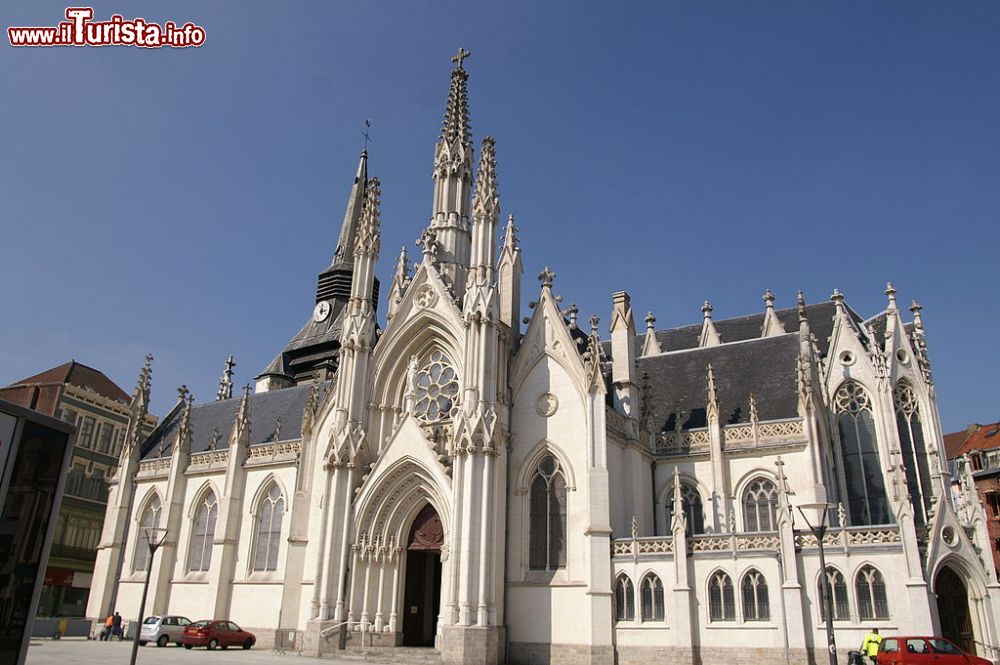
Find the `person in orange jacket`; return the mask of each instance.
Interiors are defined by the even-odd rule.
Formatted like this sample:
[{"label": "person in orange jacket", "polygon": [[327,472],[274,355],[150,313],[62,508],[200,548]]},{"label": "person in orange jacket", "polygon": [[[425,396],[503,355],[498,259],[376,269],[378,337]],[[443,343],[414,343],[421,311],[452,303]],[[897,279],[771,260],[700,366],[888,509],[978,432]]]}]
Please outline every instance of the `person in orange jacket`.
[{"label": "person in orange jacket", "polygon": [[100,637],[101,641],[106,641],[110,639],[114,619],[113,615],[109,614],[106,618],[104,624],[104,629]]}]

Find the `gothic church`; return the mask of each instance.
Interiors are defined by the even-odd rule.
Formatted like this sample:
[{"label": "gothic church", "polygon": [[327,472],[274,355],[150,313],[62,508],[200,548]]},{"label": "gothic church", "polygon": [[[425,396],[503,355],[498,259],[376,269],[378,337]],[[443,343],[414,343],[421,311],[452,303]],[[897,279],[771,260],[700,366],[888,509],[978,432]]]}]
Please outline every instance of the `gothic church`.
[{"label": "gothic church", "polygon": [[[302,328],[244,392],[235,397],[228,365],[216,400],[197,405],[185,391],[149,438],[139,435],[149,398],[151,368],[147,362],[133,396],[131,426],[110,496],[87,616],[103,617],[112,609],[134,618],[150,566],[149,613],[230,619],[256,633],[263,648],[276,639],[306,655],[329,655],[342,648],[422,646],[443,663],[724,663],[825,662],[827,613],[843,653],[875,624],[887,632],[945,635],[987,658],[998,659],[1000,594],[981,507],[971,486],[952,497],[920,306],[914,302],[908,322],[889,284],[886,309],[865,319],[837,292],[827,301],[778,310],[769,291],[761,313],[716,321],[707,302],[699,324],[659,331],[651,314],[640,332],[628,293],[612,294],[610,324],[603,331],[597,316],[584,323],[553,294],[553,272],[543,270],[522,321],[522,255],[512,218],[502,230],[494,139],[483,138],[475,168],[463,50],[455,60],[433,171],[433,215],[418,241],[423,255],[414,267],[403,251],[388,287],[386,327],[375,322],[381,285],[373,272],[380,249],[380,186],[362,153],[333,260],[319,276],[314,308]],[[149,562],[145,528],[166,528],[165,542]],[[829,524],[822,542],[827,567],[821,571],[819,542],[807,522]]]}]

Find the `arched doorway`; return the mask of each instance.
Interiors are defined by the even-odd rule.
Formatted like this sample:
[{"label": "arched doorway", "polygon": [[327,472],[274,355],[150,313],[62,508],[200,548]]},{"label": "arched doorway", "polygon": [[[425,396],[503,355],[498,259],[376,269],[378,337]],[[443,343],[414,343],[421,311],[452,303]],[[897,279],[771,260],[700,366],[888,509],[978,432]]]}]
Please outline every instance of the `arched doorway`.
[{"label": "arched doorway", "polygon": [[938,574],[935,584],[935,591],[937,598],[937,605],[942,637],[950,640],[968,653],[976,653],[966,585],[959,575],[950,567],[944,566]]},{"label": "arched doorway", "polygon": [[406,550],[406,560],[403,614],[403,644],[407,646],[433,646],[440,606],[442,572],[441,557],[441,548],[444,542],[444,532],[442,523],[435,509],[429,503],[417,515],[410,530]]}]

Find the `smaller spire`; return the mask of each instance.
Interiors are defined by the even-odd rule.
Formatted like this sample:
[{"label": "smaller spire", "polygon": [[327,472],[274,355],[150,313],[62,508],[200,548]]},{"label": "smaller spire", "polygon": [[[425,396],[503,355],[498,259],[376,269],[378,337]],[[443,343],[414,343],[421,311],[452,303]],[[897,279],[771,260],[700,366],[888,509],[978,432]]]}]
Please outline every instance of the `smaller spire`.
[{"label": "smaller spire", "polygon": [[646,331],[644,338],[643,347],[641,355],[645,356],[662,353],[662,349],[656,336],[655,331],[655,325],[656,319],[652,311],[649,311],[645,317]]},{"label": "smaller spire", "polygon": [[517,233],[517,228],[515,224],[515,218],[513,214],[509,214],[505,228],[503,245],[503,249],[508,249],[512,252],[519,247]]},{"label": "smaller spire", "polygon": [[223,372],[220,379],[216,400],[226,400],[232,398],[233,382],[233,369],[236,365],[233,355],[229,355],[225,363]]},{"label": "smaller spire", "polygon": [[679,471],[679,467],[675,465],[673,477],[673,505],[671,525],[671,529],[674,534],[686,532],[687,527],[686,514],[684,508],[682,484]]},{"label": "smaller spire", "polygon": [[497,162],[495,152],[495,141],[493,137],[487,136],[482,140],[479,167],[478,166],[473,207],[474,221],[482,222],[487,215],[495,220],[499,214],[500,208],[500,202],[498,193],[497,172]]},{"label": "smaller spire", "polygon": [[776,315],[774,308],[774,304],[775,298],[773,293],[770,289],[766,289],[763,298],[765,305],[765,315],[761,330],[763,338],[785,334],[785,330],[783,325]]},{"label": "smaller spire", "polygon": [[181,416],[176,442],[175,451],[179,451],[189,447],[192,434],[191,414],[194,398],[189,392],[184,399],[184,407]]},{"label": "smaller spire", "polygon": [[830,299],[836,304],[838,308],[842,306],[844,299],[843,295],[839,289],[835,288],[832,293]]},{"label": "smaller spire", "polygon": [[919,331],[923,331],[922,316],[921,314],[923,306],[914,299],[912,301],[909,309],[913,315],[914,327]]},{"label": "smaller spire", "polygon": [[249,429],[250,421],[250,399],[251,389],[249,384],[245,384],[235,421],[236,427],[235,431],[241,433]]},{"label": "smaller spire", "polygon": [[807,322],[808,319],[805,300],[803,291],[799,290],[797,293],[797,310],[800,324]]},{"label": "smaller spire", "polygon": [[706,347],[715,346],[721,344],[721,339],[716,329],[712,320],[712,314],[713,308],[709,301],[706,300],[701,309],[704,319],[702,331],[699,338],[699,347]]},{"label": "smaller spire", "polygon": [[220,433],[217,427],[213,429],[212,436],[208,448],[209,451],[214,451],[218,449],[218,445],[220,441],[221,437]]},{"label": "smaller spire", "polygon": [[133,392],[131,404],[133,413],[141,420],[145,415],[148,409],[150,394],[151,379],[153,355],[148,353],[145,358],[144,364],[140,371],[136,386]]},{"label": "smaller spire", "polygon": [[711,362],[707,366],[707,391],[708,409],[709,417],[718,416],[718,392],[713,368]]},{"label": "smaller spire", "polygon": [[409,278],[409,264],[407,251],[405,246],[403,246],[396,262],[395,275],[401,284],[407,282]]},{"label": "smaller spire", "polygon": [[892,282],[887,282],[885,293],[887,297],[888,301],[888,305],[889,309],[896,309],[896,296],[897,290],[893,286]]},{"label": "smaller spire", "polygon": [[600,317],[595,313],[589,317],[589,321],[591,329],[591,336],[599,336],[599,327]]},{"label": "smaller spire", "polygon": [[410,282],[409,268],[410,269],[407,252],[405,246],[402,248],[397,260],[393,279],[391,284],[387,312],[387,319],[391,320],[398,308],[404,294]]},{"label": "smaller spire", "polygon": [[541,283],[542,289],[551,289],[556,274],[547,266],[546,266],[538,276],[538,279]]},{"label": "smaller spire", "polygon": [[180,386],[177,390],[178,396],[178,401],[183,402],[187,397],[190,392],[188,388],[185,384]]},{"label": "smaller spire", "polygon": [[355,256],[362,255],[377,256],[380,248],[380,182],[378,178],[370,178],[365,196],[364,205],[358,226],[354,252]]},{"label": "smaller spire", "polygon": [[749,395],[749,415],[751,423],[755,423],[759,422],[759,418],[755,396],[752,391]]},{"label": "smaller spire", "polygon": [[574,303],[572,303],[562,312],[569,317],[569,324],[568,324],[571,329],[576,329],[578,326],[578,319],[579,307]]}]

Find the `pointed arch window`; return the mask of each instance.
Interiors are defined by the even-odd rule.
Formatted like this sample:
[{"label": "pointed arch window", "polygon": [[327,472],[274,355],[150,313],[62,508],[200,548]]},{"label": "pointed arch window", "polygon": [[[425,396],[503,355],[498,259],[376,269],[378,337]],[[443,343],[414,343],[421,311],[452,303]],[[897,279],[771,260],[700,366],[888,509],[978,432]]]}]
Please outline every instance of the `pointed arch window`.
[{"label": "pointed arch window", "polygon": [[[828,566],[826,570],[826,579],[829,586],[831,601],[833,608],[833,617],[834,621],[850,620],[850,607],[846,582],[842,573],[835,568]],[[819,601],[821,619],[826,620],[826,608],[823,599],[823,584],[821,579],[817,586],[817,597]]]},{"label": "pointed arch window", "polygon": [[894,392],[896,420],[908,491],[914,511],[915,522],[919,525],[926,524],[927,516],[933,497],[933,491],[926,444],[924,439],[918,399],[912,387],[905,381],[899,381]]},{"label": "pointed arch window", "polygon": [[867,564],[858,573],[855,580],[855,588],[857,596],[859,614],[860,620],[889,620],[889,611],[886,590],[883,576],[877,569]]},{"label": "pointed arch window", "polygon": [[648,573],[643,579],[640,586],[641,606],[641,617],[643,622],[652,621],[663,621],[665,617],[664,596],[663,586],[658,576],[652,573]]},{"label": "pointed arch window", "polygon": [[215,493],[210,490],[199,504],[194,516],[188,558],[188,570],[192,572],[209,570],[211,564],[212,552],[218,509]]},{"label": "pointed arch window", "polygon": [[722,571],[718,571],[709,578],[709,615],[710,621],[735,621],[735,610],[734,591],[732,581],[729,575]]},{"label": "pointed arch window", "polygon": [[414,415],[425,422],[432,423],[452,418],[457,411],[459,388],[458,377],[450,360],[441,350],[434,350],[430,355],[424,367],[415,375],[414,404]]},{"label": "pointed arch window", "polygon": [[557,459],[551,454],[546,454],[539,460],[530,484],[529,549],[529,566],[530,570],[553,571],[566,566],[566,542],[567,488],[564,475]]},{"label": "pointed arch window", "polygon": [[161,503],[159,497],[154,495],[147,505],[142,515],[136,535],[135,548],[132,567],[135,572],[146,570],[149,560],[149,548],[147,542],[146,529],[159,529],[161,514]]},{"label": "pointed arch window", "polygon": [[853,525],[891,524],[891,515],[889,511],[870,398],[862,386],[855,381],[845,381],[836,391],[834,401],[837,419],[847,487],[850,518]]},{"label": "pointed arch window", "polygon": [[[682,506],[686,519],[686,535],[693,535],[705,533],[703,507],[700,493],[692,484],[682,481],[681,485],[682,501]],[[667,494],[666,509],[665,513],[667,530],[671,529],[674,505],[673,498],[674,491],[672,484]]]},{"label": "pointed arch window", "polygon": [[627,575],[623,574],[617,578],[615,590],[615,606],[616,612],[615,616],[617,621],[634,621],[634,590],[633,585],[630,579]]},{"label": "pointed arch window", "polygon": [[777,490],[775,484],[767,478],[759,477],[749,483],[743,495],[744,530],[748,532],[758,532],[773,531],[777,529],[776,513],[777,509]]},{"label": "pointed arch window", "polygon": [[276,571],[278,558],[283,517],[285,506],[284,499],[277,485],[272,483],[266,495],[262,498],[257,513],[255,533],[255,543],[253,557],[253,571]]},{"label": "pointed arch window", "polygon": [[744,575],[741,585],[743,621],[770,621],[770,614],[768,588],[765,577],[758,569],[751,569]]}]

